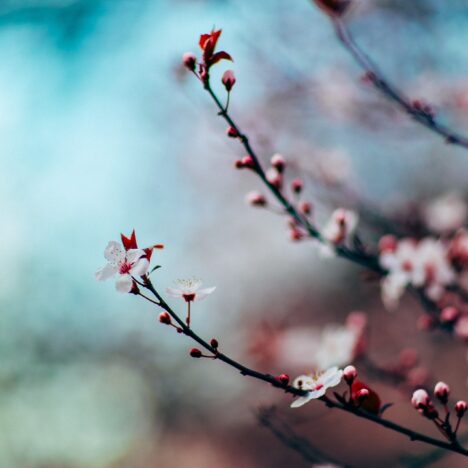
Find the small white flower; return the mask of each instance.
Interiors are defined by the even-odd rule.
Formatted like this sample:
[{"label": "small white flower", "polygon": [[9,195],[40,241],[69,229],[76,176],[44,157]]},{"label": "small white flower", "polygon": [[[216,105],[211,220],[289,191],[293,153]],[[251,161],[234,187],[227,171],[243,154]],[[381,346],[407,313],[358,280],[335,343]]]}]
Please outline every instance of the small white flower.
[{"label": "small white flower", "polygon": [[298,377],[293,381],[293,387],[307,391],[309,392],[305,395],[299,397],[292,402],[291,407],[296,408],[304,405],[313,399],[317,399],[325,395],[327,389],[337,386],[341,382],[343,371],[337,367],[333,367],[321,373],[313,376],[309,375],[303,375]]},{"label": "small white flower", "polygon": [[97,280],[102,281],[106,280],[118,274],[116,281],[116,288],[119,292],[128,293],[131,291],[133,284],[132,276],[141,276],[147,273],[149,262],[145,251],[141,249],[130,249],[126,252],[121,244],[115,241],[110,241],[107,246],[104,252],[104,256],[108,262],[105,266],[97,271],[95,275]]},{"label": "small white flower", "polygon": [[181,279],[176,281],[177,288],[167,288],[166,291],[170,296],[183,299],[187,302],[191,302],[204,299],[208,295],[212,293],[217,287],[211,287],[200,289],[202,284],[201,280],[195,279]]},{"label": "small white flower", "polygon": [[324,228],[322,233],[324,238],[333,245],[337,245],[345,243],[353,233],[357,226],[359,218],[356,212],[340,208],[333,212],[330,219]]}]

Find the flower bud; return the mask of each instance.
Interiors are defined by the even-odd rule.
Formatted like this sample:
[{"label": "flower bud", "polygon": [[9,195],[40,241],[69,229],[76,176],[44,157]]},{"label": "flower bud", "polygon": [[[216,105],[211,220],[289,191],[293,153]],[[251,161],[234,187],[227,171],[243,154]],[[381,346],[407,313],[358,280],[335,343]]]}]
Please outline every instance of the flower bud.
[{"label": "flower bud", "polygon": [[304,201],[299,204],[299,211],[304,215],[310,215],[312,211],[312,204],[308,202]]},{"label": "flower bud", "polygon": [[264,207],[267,203],[267,201],[264,195],[259,192],[253,191],[250,192],[246,194],[245,200],[247,204],[258,207]]},{"label": "flower bud", "polygon": [[233,138],[237,138],[239,136],[238,132],[234,127],[230,126],[226,131],[228,137]]},{"label": "flower bud", "polygon": [[460,314],[459,310],[457,308],[453,307],[445,307],[441,312],[440,318],[441,322],[447,323],[456,321]]},{"label": "flower bud", "polygon": [[268,182],[279,190],[281,189],[283,180],[282,174],[274,167],[272,167],[267,170],[265,175]]},{"label": "flower bud", "polygon": [[288,374],[282,373],[284,374],[282,374],[278,376],[278,380],[284,385],[288,385],[290,378]]},{"label": "flower bud", "polygon": [[344,369],[343,373],[343,377],[347,384],[351,385],[356,378],[358,374],[356,369],[354,366],[350,365]]},{"label": "flower bud", "polygon": [[282,173],[286,165],[286,162],[284,158],[281,154],[277,153],[271,157],[270,163],[278,172]]},{"label": "flower bud", "polygon": [[168,312],[164,311],[159,315],[159,319],[160,323],[167,324],[165,325],[170,325],[171,323],[171,318]]},{"label": "flower bud", "polygon": [[219,345],[218,340],[214,338],[212,338],[210,342],[210,344],[213,348],[217,349]]},{"label": "flower bud", "polygon": [[435,385],[434,391],[434,395],[440,400],[442,404],[446,404],[447,403],[450,390],[449,386],[445,383],[441,381]]},{"label": "flower bud", "polygon": [[202,353],[199,349],[195,348],[192,348],[190,351],[190,356],[194,358],[200,358],[202,357]]},{"label": "flower bud", "polygon": [[455,405],[455,411],[457,415],[458,418],[462,418],[466,411],[468,406],[466,402],[462,400],[459,400]]},{"label": "flower bud", "polygon": [[232,70],[229,70],[225,71],[222,77],[222,82],[228,92],[230,92],[236,82],[236,79],[233,71]]},{"label": "flower bud", "polygon": [[363,388],[356,393],[355,398],[358,402],[358,403],[362,403],[363,402],[369,397],[370,393],[370,392],[367,388]]},{"label": "flower bud", "polygon": [[186,68],[190,71],[195,71],[196,65],[196,61],[197,61],[196,57],[193,53],[187,52],[183,54],[183,63]]},{"label": "flower bud", "polygon": [[430,398],[427,392],[423,389],[419,389],[415,391],[414,392],[411,401],[412,405],[417,409],[423,409],[427,408],[430,403]]},{"label": "flower bud", "polygon": [[319,8],[329,15],[333,17],[339,17],[343,15],[351,4],[351,0],[313,0]]},{"label": "flower bud", "polygon": [[301,178],[295,178],[291,183],[291,188],[293,192],[297,194],[301,193],[301,192],[303,188],[303,182]]}]

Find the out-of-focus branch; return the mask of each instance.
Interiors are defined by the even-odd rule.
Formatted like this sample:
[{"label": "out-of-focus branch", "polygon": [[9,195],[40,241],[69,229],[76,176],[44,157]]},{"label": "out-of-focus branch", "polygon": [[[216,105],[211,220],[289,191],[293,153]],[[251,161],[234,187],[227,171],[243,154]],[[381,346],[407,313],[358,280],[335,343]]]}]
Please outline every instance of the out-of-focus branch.
[{"label": "out-of-focus branch", "polygon": [[352,56],[365,73],[366,78],[388,99],[396,103],[398,107],[420,124],[429,130],[443,137],[447,143],[457,145],[468,149],[468,138],[457,133],[448,127],[438,122],[432,112],[423,106],[418,106],[410,99],[388,81],[379,69],[362,49],[357,44],[340,16],[334,16],[332,19],[337,37],[345,48]]},{"label": "out-of-focus branch", "polygon": [[275,407],[263,407],[258,409],[256,416],[258,421],[261,426],[267,429],[279,440],[287,447],[296,452],[306,461],[311,463],[332,464],[337,466],[350,467],[350,465],[345,465],[335,460],[327,454],[325,454],[312,445],[310,441],[296,433],[289,425],[279,419]]}]

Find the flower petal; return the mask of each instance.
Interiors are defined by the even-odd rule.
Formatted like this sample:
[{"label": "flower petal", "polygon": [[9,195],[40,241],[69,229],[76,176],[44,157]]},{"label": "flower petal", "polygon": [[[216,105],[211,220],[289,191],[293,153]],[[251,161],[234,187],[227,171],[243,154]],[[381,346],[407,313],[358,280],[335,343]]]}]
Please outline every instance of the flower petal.
[{"label": "flower petal", "polygon": [[126,253],[126,258],[128,262],[132,264],[133,263],[137,262],[140,258],[146,255],[145,251],[141,249],[129,249]]},{"label": "flower petal", "polygon": [[131,274],[137,276],[142,276],[146,274],[148,270],[150,263],[147,258],[140,258],[132,267],[130,271]]},{"label": "flower petal", "polygon": [[177,298],[181,298],[183,294],[182,290],[173,288],[166,288],[166,290],[167,294],[173,297]]},{"label": "flower petal", "polygon": [[102,268],[100,268],[97,272],[96,270],[95,276],[98,281],[103,281],[108,279],[114,275],[117,271],[118,270],[116,266],[115,266],[110,263],[108,263]]},{"label": "flower petal", "polygon": [[307,395],[299,397],[292,402],[290,406],[292,408],[297,408],[302,406],[307,403],[311,400],[310,394],[312,393],[310,391]]},{"label": "flower petal", "polygon": [[115,241],[110,241],[107,246],[104,252],[104,256],[108,262],[114,265],[117,265],[125,260],[125,251],[121,245],[121,244]]},{"label": "flower petal", "polygon": [[203,300],[208,295],[212,293],[217,288],[215,287],[210,287],[199,290],[197,293],[196,291],[195,299],[193,300]]},{"label": "flower petal", "polygon": [[119,275],[119,276],[116,280],[115,286],[117,290],[118,291],[122,293],[128,293],[132,290],[133,282],[132,278],[128,275],[126,274],[124,275]]}]

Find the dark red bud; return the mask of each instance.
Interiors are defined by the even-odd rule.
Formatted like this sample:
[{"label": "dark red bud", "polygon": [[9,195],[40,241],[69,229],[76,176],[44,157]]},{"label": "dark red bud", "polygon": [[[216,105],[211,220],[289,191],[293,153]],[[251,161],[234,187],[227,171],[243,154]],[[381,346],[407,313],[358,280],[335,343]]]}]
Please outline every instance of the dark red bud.
[{"label": "dark red bud", "polygon": [[199,349],[195,348],[192,348],[190,352],[190,356],[194,358],[200,358],[202,357],[202,353]]}]

